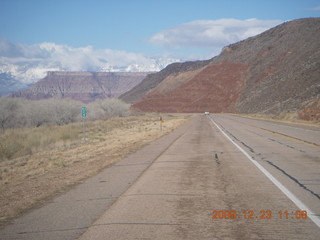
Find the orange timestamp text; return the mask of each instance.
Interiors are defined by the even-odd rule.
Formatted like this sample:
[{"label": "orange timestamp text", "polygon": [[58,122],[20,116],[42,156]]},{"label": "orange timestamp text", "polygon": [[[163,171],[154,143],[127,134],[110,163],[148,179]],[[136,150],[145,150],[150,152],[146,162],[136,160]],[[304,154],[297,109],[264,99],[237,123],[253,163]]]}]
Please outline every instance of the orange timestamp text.
[{"label": "orange timestamp text", "polygon": [[230,210],[232,211],[220,210],[222,211],[214,210],[216,211],[212,211],[212,219],[270,219],[274,218],[283,219],[307,219],[308,216],[307,211],[303,210],[289,211],[288,210],[282,211],[282,210],[274,212],[274,211],[268,210],[252,211],[254,210],[238,211]]}]

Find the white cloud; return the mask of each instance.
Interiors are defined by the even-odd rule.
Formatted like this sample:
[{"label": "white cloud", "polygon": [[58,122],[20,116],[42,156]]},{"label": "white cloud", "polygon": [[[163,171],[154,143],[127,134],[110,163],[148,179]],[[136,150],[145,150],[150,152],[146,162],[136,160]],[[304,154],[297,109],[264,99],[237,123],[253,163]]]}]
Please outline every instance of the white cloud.
[{"label": "white cloud", "polygon": [[0,73],[9,73],[18,80],[28,84],[45,77],[47,71],[158,71],[165,67],[167,64],[178,61],[178,59],[160,58],[152,58],[138,53],[134,53],[109,49],[95,49],[91,46],[87,46],[78,48],[48,42],[32,45],[16,44],[4,39],[0,38]]},{"label": "white cloud", "polygon": [[316,7],[309,9],[315,11],[320,11],[320,6],[316,6]]},{"label": "white cloud", "polygon": [[153,36],[148,40],[153,44],[158,45],[168,49],[178,49],[191,47],[204,48],[214,50],[220,49],[225,46],[258,34],[283,22],[280,20],[261,20],[253,18],[253,19],[242,20],[232,19],[206,20],[200,20],[186,23],[161,31]]}]

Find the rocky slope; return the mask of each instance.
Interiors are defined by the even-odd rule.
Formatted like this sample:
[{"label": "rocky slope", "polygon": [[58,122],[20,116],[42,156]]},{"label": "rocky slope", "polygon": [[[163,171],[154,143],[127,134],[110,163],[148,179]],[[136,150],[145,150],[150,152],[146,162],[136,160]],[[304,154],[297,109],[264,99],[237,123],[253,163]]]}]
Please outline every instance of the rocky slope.
[{"label": "rocky slope", "polygon": [[141,82],[149,73],[145,72],[130,73],[128,72],[84,72],[48,72],[47,76],[30,87],[24,90],[19,91],[12,94],[11,97],[19,97],[34,100],[53,98],[69,98],[84,102],[91,102],[98,98],[116,98],[125,92],[128,91]]},{"label": "rocky slope", "polygon": [[133,107],[146,111],[171,112],[201,112],[205,111],[218,112],[261,113],[270,113],[277,114],[290,112],[299,114],[302,119],[320,119],[319,99],[320,95],[320,18],[309,18],[287,22],[256,36],[228,46],[224,48],[220,55],[207,61],[172,64],[158,73],[148,76],[143,82],[120,98],[134,103]]},{"label": "rocky slope", "polygon": [[169,65],[165,68],[159,72],[148,75],[142,82],[131,90],[127,92],[120,96],[121,99],[127,102],[134,102],[139,99],[143,97],[148,91],[158,86],[159,83],[163,80],[169,76],[174,76],[180,74],[178,73],[182,73],[195,70],[209,63],[211,61],[207,60],[209,61],[197,61],[193,62],[175,63]]}]

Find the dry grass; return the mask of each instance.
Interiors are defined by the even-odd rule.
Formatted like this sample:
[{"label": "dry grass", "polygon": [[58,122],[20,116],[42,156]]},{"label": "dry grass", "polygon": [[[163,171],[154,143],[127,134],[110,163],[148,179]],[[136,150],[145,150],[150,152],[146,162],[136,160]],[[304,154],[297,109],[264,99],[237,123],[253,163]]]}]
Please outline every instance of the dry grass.
[{"label": "dry grass", "polygon": [[81,133],[82,129],[79,123],[75,123],[62,126],[52,126],[35,128],[9,129],[0,135],[0,161],[8,160],[42,151],[47,150],[51,148],[55,148],[60,144],[67,145],[79,138]]},{"label": "dry grass", "polygon": [[[85,143],[82,138],[82,127],[81,123],[71,124],[67,126],[55,127],[50,127],[39,129],[23,129],[5,133],[7,138],[10,139],[5,145],[11,148],[10,144],[15,145],[10,136],[21,137],[16,142],[18,146],[12,147],[18,151],[11,150],[10,158],[4,159],[0,162],[0,223],[4,223],[9,219],[16,217],[20,214],[33,207],[44,202],[55,195],[66,190],[72,185],[77,183],[86,178],[95,174],[111,164],[120,160],[163,135],[168,133],[186,121],[191,116],[183,115],[163,115],[164,120],[163,131],[161,132],[159,126],[159,115],[153,114],[120,118],[115,118],[104,121],[99,121],[89,122],[87,126],[87,140]],[[25,141],[32,142],[26,147],[22,147]],[[21,157],[12,158],[18,155]]]}]

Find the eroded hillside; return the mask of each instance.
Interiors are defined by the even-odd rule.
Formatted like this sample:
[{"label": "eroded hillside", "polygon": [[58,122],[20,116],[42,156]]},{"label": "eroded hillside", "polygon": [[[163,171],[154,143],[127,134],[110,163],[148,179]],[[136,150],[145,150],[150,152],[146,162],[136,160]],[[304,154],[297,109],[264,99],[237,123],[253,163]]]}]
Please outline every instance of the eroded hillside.
[{"label": "eroded hillside", "polygon": [[309,18],[287,22],[256,36],[225,47],[219,56],[206,61],[191,62],[187,63],[190,68],[183,68],[183,63],[178,65],[172,64],[160,72],[152,75],[153,79],[157,78],[157,81],[149,81],[147,77],[143,82],[127,93],[123,99],[134,103],[132,107],[145,111],[168,112],[201,112],[205,111],[220,112],[255,113],[267,113],[278,114],[286,112],[296,113],[303,119],[320,119],[319,109],[320,89],[320,18]]},{"label": "eroded hillside", "polygon": [[52,98],[68,98],[84,102],[90,102],[100,98],[116,98],[128,91],[141,82],[149,73],[147,72],[137,72],[133,73],[125,72],[48,72],[47,76],[30,87],[12,94],[12,97],[20,97],[33,100]]}]

